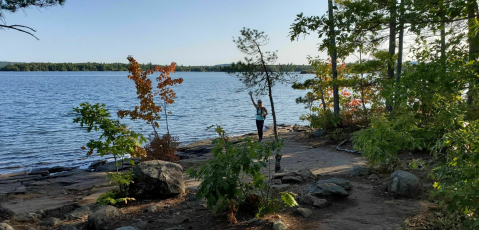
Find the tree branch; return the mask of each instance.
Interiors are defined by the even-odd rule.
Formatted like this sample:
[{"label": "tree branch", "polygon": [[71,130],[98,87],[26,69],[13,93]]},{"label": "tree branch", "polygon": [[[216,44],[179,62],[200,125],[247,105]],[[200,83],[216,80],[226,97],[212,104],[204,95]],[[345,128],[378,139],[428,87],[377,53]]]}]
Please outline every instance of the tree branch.
[{"label": "tree branch", "polygon": [[0,28],[3,29],[11,29],[16,30],[21,32],[26,33],[32,36],[38,40],[40,39],[37,37],[32,33],[28,31],[19,28],[17,27],[26,28],[34,32],[36,32],[37,31],[32,28],[27,26],[19,25],[0,25]]}]

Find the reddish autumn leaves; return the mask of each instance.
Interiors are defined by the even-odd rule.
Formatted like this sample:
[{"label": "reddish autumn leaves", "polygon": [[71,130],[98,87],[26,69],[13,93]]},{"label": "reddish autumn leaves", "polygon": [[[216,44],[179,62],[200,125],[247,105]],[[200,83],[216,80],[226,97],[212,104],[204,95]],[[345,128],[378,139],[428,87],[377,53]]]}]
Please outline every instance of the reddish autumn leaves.
[{"label": "reddish autumn leaves", "polygon": [[[134,81],[137,91],[138,98],[140,101],[140,105],[135,106],[134,110],[119,110],[117,115],[121,118],[128,116],[133,120],[140,119],[145,120],[149,124],[159,127],[159,125],[156,121],[160,119],[160,113],[162,111],[161,103],[169,104],[172,104],[176,95],[174,91],[169,87],[183,83],[183,78],[175,79],[171,79],[170,74],[175,72],[176,68],[176,63],[172,62],[171,65],[162,67],[156,66],[154,70],[150,70],[142,71],[140,66],[136,60],[130,56],[126,59],[128,59],[130,63],[129,70],[130,74],[128,78]],[[155,79],[158,83],[154,92],[153,89],[153,81],[147,76],[160,71],[160,76]],[[155,103],[154,96],[159,96],[161,104]]]}]

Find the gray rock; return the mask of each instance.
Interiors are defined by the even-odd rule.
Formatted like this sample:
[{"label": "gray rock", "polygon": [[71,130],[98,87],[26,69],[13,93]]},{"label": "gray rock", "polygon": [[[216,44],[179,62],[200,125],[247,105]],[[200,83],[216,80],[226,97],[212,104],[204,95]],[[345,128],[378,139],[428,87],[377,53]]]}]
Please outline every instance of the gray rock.
[{"label": "gray rock", "polygon": [[316,199],[313,204],[314,207],[319,208],[324,208],[328,206],[329,204],[329,202],[325,199]]},{"label": "gray rock", "polygon": [[101,165],[104,165],[108,163],[108,160],[99,160],[97,161],[96,161],[90,164],[89,168],[95,168]]},{"label": "gray rock", "polygon": [[4,207],[0,205],[0,220],[7,219],[8,219],[14,216],[15,214],[14,212],[9,209]]},{"label": "gray rock", "polygon": [[282,183],[300,183],[304,182],[301,178],[294,176],[285,176],[281,179]]},{"label": "gray rock", "polygon": [[375,180],[379,180],[379,177],[375,174],[373,174],[369,176],[368,179],[375,181]]},{"label": "gray rock", "polygon": [[34,175],[49,176],[50,174],[49,170],[47,169],[49,168],[34,168],[36,169],[32,169],[28,174],[29,175]]},{"label": "gray rock", "polygon": [[104,205],[106,206],[101,206],[98,210],[92,213],[88,216],[88,224],[92,227],[97,230],[104,230],[106,225],[108,224],[110,220],[120,216],[123,215],[121,211],[115,207],[108,205]]},{"label": "gray rock", "polygon": [[283,177],[291,175],[292,174],[288,172],[284,173],[286,172],[282,172],[280,173],[274,173],[273,175],[273,179],[282,179]]},{"label": "gray rock", "polygon": [[140,230],[138,228],[131,226],[125,226],[123,227],[117,228],[114,230]]},{"label": "gray rock", "polygon": [[306,208],[297,208],[295,212],[299,213],[300,214],[304,217],[306,218],[309,217],[312,213],[312,211]]},{"label": "gray rock", "polygon": [[298,171],[298,173],[302,180],[307,181],[311,181],[316,179],[316,176],[313,174],[311,170],[307,169],[301,169],[303,170]]},{"label": "gray rock", "polygon": [[0,230],[16,230],[8,224],[6,223],[0,223]]},{"label": "gray rock", "polygon": [[365,176],[369,174],[369,169],[363,166],[359,166],[357,165],[355,166],[354,166],[350,173],[351,176]]},{"label": "gray rock", "polygon": [[40,210],[39,209],[36,213],[42,216],[42,218],[44,218],[48,215],[44,212],[46,211]]},{"label": "gray rock", "polygon": [[307,188],[305,190],[305,194],[310,194],[316,196],[322,196],[320,197],[327,196],[347,196],[349,195],[347,191],[342,187],[336,184],[332,183],[317,183],[311,185]]},{"label": "gray rock", "polygon": [[286,230],[288,228],[282,221],[277,219],[277,220],[274,221],[273,226],[273,230]]},{"label": "gray rock", "polygon": [[46,218],[43,222],[44,225],[51,226],[55,227],[61,224],[61,220],[57,218],[53,217],[50,217]]},{"label": "gray rock", "polygon": [[148,208],[148,212],[153,213],[153,212],[157,212],[158,211],[160,207],[157,205],[153,205]]},{"label": "gray rock", "polygon": [[346,190],[350,190],[353,187],[349,181],[344,179],[336,178],[330,178],[332,179],[322,180],[317,181],[317,184],[322,183],[333,183],[342,187]]},{"label": "gray rock", "polygon": [[65,214],[65,218],[69,220],[82,219],[86,217],[92,213],[90,208],[87,206],[82,207],[78,208],[67,214]]},{"label": "gray rock", "polygon": [[175,224],[179,224],[184,222],[188,222],[192,220],[188,217],[178,215],[178,216],[175,217],[171,219],[158,219],[157,221],[158,223]]},{"label": "gray rock", "polygon": [[59,230],[77,230],[77,228],[75,226],[71,225],[63,225],[59,227]]},{"label": "gray rock", "polygon": [[290,184],[282,184],[280,185],[271,185],[270,188],[274,191],[279,192],[283,192],[289,190],[291,188]]},{"label": "gray rock", "polygon": [[312,136],[316,137],[320,137],[325,135],[325,133],[323,129],[319,129],[315,131],[312,133]]},{"label": "gray rock", "polygon": [[318,208],[322,208],[326,207],[329,203],[326,199],[321,199],[310,194],[305,194],[307,195],[303,195],[298,198],[298,203],[306,205],[313,205],[313,206]]},{"label": "gray rock", "polygon": [[255,223],[259,221],[257,218],[253,218],[247,221],[248,226],[250,224],[251,224]]},{"label": "gray rock", "polygon": [[414,197],[416,196],[420,193],[421,189],[421,185],[418,177],[408,172],[406,172],[401,170],[397,170],[391,174],[389,183],[388,184],[388,191],[393,194],[396,195],[408,197]]},{"label": "gray rock", "polygon": [[301,204],[308,205],[312,205],[316,199],[320,199],[316,197],[311,195],[312,194],[305,194],[307,195],[303,195],[298,198],[298,203]]},{"label": "gray rock", "polygon": [[132,187],[133,193],[139,196],[150,197],[161,197],[181,194],[185,192],[185,186],[183,176],[183,168],[178,164],[165,161],[155,160],[140,163],[132,169],[135,176],[135,182]]},{"label": "gray rock", "polygon": [[14,214],[16,215],[12,218],[16,221],[21,222],[38,222],[38,219],[35,217],[27,213],[20,213],[18,214]]},{"label": "gray rock", "polygon": [[270,183],[277,185],[281,185],[282,183],[283,182],[279,179],[274,179],[270,181],[272,182]]}]

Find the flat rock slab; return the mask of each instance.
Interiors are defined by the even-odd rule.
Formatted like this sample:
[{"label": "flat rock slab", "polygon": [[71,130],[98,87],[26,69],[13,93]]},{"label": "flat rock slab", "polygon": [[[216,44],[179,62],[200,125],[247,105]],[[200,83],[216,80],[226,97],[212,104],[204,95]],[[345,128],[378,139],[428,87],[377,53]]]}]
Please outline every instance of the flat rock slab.
[{"label": "flat rock slab", "polygon": [[332,179],[322,180],[317,181],[317,184],[324,183],[333,183],[338,185],[342,187],[346,190],[348,190],[352,189],[353,186],[351,184],[348,180],[337,178],[330,178]]},{"label": "flat rock slab", "polygon": [[35,168],[37,169],[33,169],[27,174],[30,175],[34,175],[49,176],[50,174],[49,170],[47,169],[49,168]]}]

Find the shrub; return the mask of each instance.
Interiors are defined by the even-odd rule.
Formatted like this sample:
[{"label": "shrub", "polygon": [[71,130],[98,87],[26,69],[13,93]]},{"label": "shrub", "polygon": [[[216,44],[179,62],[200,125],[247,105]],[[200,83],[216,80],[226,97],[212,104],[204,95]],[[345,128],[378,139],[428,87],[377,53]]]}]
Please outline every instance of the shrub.
[{"label": "shrub", "polygon": [[323,129],[327,133],[331,132],[335,130],[340,121],[340,119],[336,117],[335,116],[332,110],[327,109],[325,110],[318,110],[318,115],[311,118],[311,125],[315,128],[319,128]]},{"label": "shrub", "polygon": [[[214,213],[223,210],[228,209],[228,218],[232,224],[237,222],[234,214],[237,210],[238,205],[248,200],[250,204],[258,207],[258,215],[274,211],[277,206],[278,202],[270,198],[269,186],[261,172],[264,168],[268,166],[270,156],[280,151],[283,145],[282,141],[277,141],[258,143],[249,138],[242,140],[239,144],[235,145],[227,138],[223,129],[218,126],[215,130],[221,137],[213,141],[214,147],[212,151],[213,159],[202,166],[197,170],[190,168],[187,172],[191,177],[203,180],[198,188],[197,196],[206,198],[208,207],[212,209]],[[290,205],[295,205],[290,201],[295,199],[291,193],[284,193],[283,196],[286,203]]]},{"label": "shrub", "polygon": [[397,155],[399,150],[409,150],[420,149],[422,145],[421,139],[415,138],[413,137],[412,132],[418,128],[414,125],[413,118],[407,115],[403,115],[398,117],[392,121],[390,121],[384,116],[374,117],[371,122],[368,128],[359,131],[353,134],[353,138],[354,148],[363,152],[362,156],[368,159],[369,164],[376,166],[384,166],[389,170],[393,170],[398,161]]},{"label": "shrub", "polygon": [[107,177],[110,181],[110,183],[117,183],[120,189],[115,189],[106,193],[101,195],[97,200],[97,203],[104,205],[108,205],[109,204],[114,205],[118,203],[123,203],[127,204],[127,202],[136,199],[128,197],[129,193],[129,187],[130,183],[133,183],[134,175],[131,171],[123,171],[125,172],[108,173]]},{"label": "shrub", "polygon": [[166,133],[165,135],[161,136],[155,135],[150,142],[144,147],[146,151],[146,160],[159,160],[170,161],[174,162],[179,160],[178,156],[174,155],[179,145],[179,138]]},{"label": "shrub", "polygon": [[342,128],[338,128],[326,135],[326,136],[330,141],[334,142],[338,142],[342,140],[347,137],[347,135]]},{"label": "shrub", "polygon": [[477,229],[479,226],[479,177],[477,176],[479,172],[479,121],[474,121],[469,124],[463,123],[464,127],[448,133],[438,142],[435,148],[435,155],[446,160],[433,170],[432,175],[433,179],[438,180],[434,184],[434,190],[431,194],[433,198],[441,198],[440,204],[444,207],[447,212],[461,220],[458,228],[464,228]]}]

